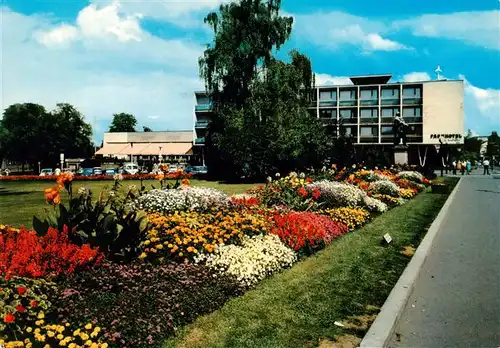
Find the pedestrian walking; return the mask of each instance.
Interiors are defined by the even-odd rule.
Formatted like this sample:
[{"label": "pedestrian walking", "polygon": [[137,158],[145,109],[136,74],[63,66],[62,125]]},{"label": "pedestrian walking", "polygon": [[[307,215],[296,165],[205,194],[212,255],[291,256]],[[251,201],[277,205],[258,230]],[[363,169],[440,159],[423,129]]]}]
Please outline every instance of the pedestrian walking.
[{"label": "pedestrian walking", "polygon": [[463,174],[462,169],[462,163],[459,159],[457,162],[457,170]]},{"label": "pedestrian walking", "polygon": [[488,159],[486,157],[483,162],[484,172],[483,170],[483,175],[489,175],[489,167],[490,163]]},{"label": "pedestrian walking", "polygon": [[470,160],[467,160],[466,163],[466,169],[467,175],[470,175],[471,171],[472,167],[471,169],[471,164]]},{"label": "pedestrian walking", "polygon": [[455,159],[452,163],[453,176],[454,175],[456,175],[457,169],[457,162]]}]

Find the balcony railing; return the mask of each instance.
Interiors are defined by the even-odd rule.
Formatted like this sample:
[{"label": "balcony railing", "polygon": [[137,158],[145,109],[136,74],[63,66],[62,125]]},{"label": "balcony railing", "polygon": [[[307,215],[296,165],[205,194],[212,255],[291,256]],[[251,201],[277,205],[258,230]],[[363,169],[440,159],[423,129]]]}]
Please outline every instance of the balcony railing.
[{"label": "balcony railing", "polygon": [[358,123],[358,119],[355,117],[351,117],[353,118],[341,118],[341,122],[345,125],[349,125],[356,124]]},{"label": "balcony railing", "polygon": [[381,118],[381,123],[391,123],[391,125],[394,121],[394,117],[384,116],[382,117]]},{"label": "balcony railing", "polygon": [[366,117],[368,118],[360,118],[360,123],[378,123],[378,117],[368,117],[370,118]]},{"label": "balcony railing", "polygon": [[381,105],[399,105],[400,103],[400,99],[398,98],[382,98],[381,101]]},{"label": "balcony railing", "polygon": [[346,99],[344,100],[339,100],[339,106],[356,106],[357,104],[357,100],[355,99]]},{"label": "balcony railing", "polygon": [[198,121],[195,123],[195,127],[198,128],[206,128],[208,126],[209,122],[207,121]]},{"label": "balcony railing", "polygon": [[367,98],[365,99],[360,99],[360,105],[363,106],[369,105],[370,106],[374,105],[378,105],[378,98]]},{"label": "balcony railing", "polygon": [[361,135],[360,138],[360,143],[378,143],[378,136],[372,135]]},{"label": "balcony railing", "polygon": [[336,123],[336,118],[321,118],[320,116],[319,120],[325,125],[335,125]]},{"label": "balcony railing", "polygon": [[195,144],[198,145],[204,145],[205,143],[205,137],[199,137],[201,138],[196,138],[195,140]]},{"label": "balcony railing", "polygon": [[422,118],[421,116],[409,117],[403,116],[404,121],[408,123],[423,123]]},{"label": "balcony railing", "polygon": [[422,104],[422,98],[418,97],[403,97],[403,104],[406,105],[417,105]]},{"label": "balcony railing", "polygon": [[324,101],[319,101],[319,105],[320,107],[337,106],[337,100],[322,100]]},{"label": "balcony railing", "polygon": [[212,107],[212,105],[208,104],[204,104],[200,105],[196,105],[195,107],[195,111],[211,111]]}]

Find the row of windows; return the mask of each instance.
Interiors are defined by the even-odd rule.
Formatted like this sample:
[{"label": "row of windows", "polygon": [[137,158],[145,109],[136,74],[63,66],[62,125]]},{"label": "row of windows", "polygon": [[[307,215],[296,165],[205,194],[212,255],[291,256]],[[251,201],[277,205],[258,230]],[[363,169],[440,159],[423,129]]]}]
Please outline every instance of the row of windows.
[{"label": "row of windows", "polygon": [[[421,107],[403,107],[403,117],[422,117],[422,111]],[[364,108],[360,110],[360,118],[378,118],[378,108]],[[337,109],[320,109],[319,114],[320,118],[337,118]],[[381,108],[381,117],[392,117],[396,116],[399,111],[399,108]],[[340,117],[345,119],[346,118],[356,118],[356,110],[350,109],[340,109]],[[316,110],[310,110],[311,115],[315,115]]]},{"label": "row of windows", "polygon": [[[403,97],[408,98],[420,98],[422,94],[420,87],[403,87]],[[337,90],[320,90],[319,95],[319,101],[333,101],[337,100]],[[399,88],[393,88],[389,89],[385,88],[381,90],[381,95],[382,99],[394,99],[399,98],[400,90]],[[364,100],[369,99],[378,99],[378,89],[360,89],[360,99]],[[340,90],[339,93],[339,100],[355,100],[357,97],[357,90]],[[314,91],[312,100],[317,100]]]},{"label": "row of windows", "polygon": [[[359,129],[359,133],[361,137],[365,136],[369,136],[378,137],[378,133],[379,131],[378,126],[361,126]],[[415,136],[422,135],[422,125],[415,125],[411,126],[410,125],[407,135],[411,136]],[[393,126],[384,126],[380,128],[381,136],[393,136]],[[353,126],[345,127],[346,135],[350,135],[357,136],[357,127]]]}]

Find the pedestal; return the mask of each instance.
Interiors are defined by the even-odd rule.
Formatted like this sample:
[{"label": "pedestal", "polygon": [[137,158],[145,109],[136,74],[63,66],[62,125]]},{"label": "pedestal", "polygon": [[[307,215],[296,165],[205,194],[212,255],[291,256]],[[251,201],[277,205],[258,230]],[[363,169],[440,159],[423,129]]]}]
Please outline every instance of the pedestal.
[{"label": "pedestal", "polygon": [[408,147],[403,145],[398,145],[394,147],[394,160],[395,164],[404,165],[404,164],[408,164]]}]

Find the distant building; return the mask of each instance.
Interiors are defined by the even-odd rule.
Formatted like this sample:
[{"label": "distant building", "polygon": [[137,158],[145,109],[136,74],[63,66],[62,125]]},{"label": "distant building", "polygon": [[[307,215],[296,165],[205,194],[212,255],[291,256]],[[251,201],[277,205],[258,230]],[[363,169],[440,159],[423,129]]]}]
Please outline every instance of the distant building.
[{"label": "distant building", "polygon": [[[401,115],[409,127],[407,134],[409,149],[409,163],[418,165],[420,157],[430,149],[429,153],[435,153],[443,142],[453,147],[459,147],[463,144],[464,120],[464,84],[462,80],[442,80],[418,82],[402,82],[390,83],[391,73],[383,75],[351,76],[352,85],[334,86],[316,86],[313,91],[309,111],[312,117],[319,119],[327,127],[327,131],[333,139],[339,135],[341,123],[347,136],[351,136],[355,145],[359,147],[376,146],[392,146],[394,137],[393,128],[394,116]],[[206,92],[195,92],[196,101],[195,112],[195,134],[194,150],[203,154],[205,141],[205,132],[212,115],[211,104]]]},{"label": "distant building", "polygon": [[189,162],[193,154],[193,131],[160,131],[156,132],[134,132],[112,133],[104,133],[103,147],[94,154],[97,156],[110,157],[118,159],[133,161],[139,160],[156,162],[160,159],[164,161],[172,161]]}]

